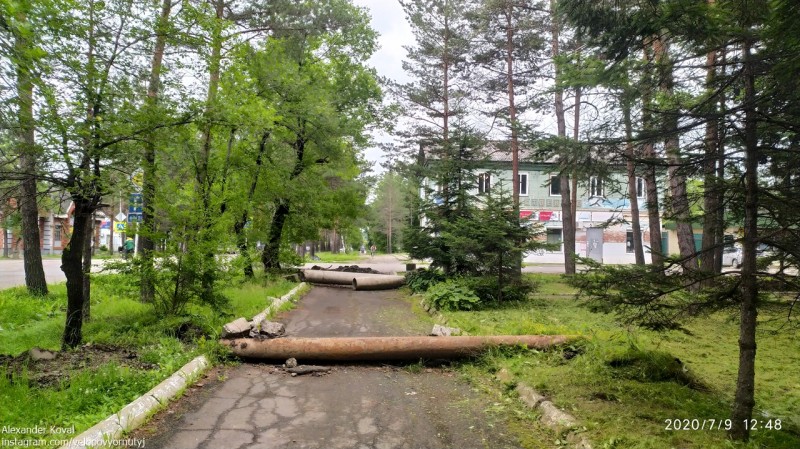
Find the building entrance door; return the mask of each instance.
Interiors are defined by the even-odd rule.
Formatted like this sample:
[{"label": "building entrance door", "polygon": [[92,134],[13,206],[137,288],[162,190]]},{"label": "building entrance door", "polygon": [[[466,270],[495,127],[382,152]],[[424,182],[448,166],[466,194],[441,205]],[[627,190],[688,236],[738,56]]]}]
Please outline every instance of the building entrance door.
[{"label": "building entrance door", "polygon": [[603,262],[603,228],[589,228],[587,231],[587,257],[599,262]]}]

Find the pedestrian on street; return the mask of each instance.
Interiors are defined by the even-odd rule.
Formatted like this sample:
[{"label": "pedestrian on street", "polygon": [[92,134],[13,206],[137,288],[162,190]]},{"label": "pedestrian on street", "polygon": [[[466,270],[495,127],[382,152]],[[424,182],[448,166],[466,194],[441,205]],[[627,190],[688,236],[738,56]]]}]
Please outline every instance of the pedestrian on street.
[{"label": "pedestrian on street", "polygon": [[133,238],[127,238],[124,245],[124,256],[125,260],[127,260],[129,255],[133,252],[135,246]]},{"label": "pedestrian on street", "polygon": [[374,257],[376,251],[376,247],[374,244],[370,246],[370,249],[371,257]]}]

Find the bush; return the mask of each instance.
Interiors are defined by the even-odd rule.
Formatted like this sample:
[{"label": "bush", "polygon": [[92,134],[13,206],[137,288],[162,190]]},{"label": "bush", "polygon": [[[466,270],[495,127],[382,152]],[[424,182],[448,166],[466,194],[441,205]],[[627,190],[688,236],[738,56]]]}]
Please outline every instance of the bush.
[{"label": "bush", "polygon": [[100,245],[98,249],[100,250],[98,251],[106,252],[108,251],[108,247],[105,245]]},{"label": "bush", "polygon": [[535,285],[529,281],[523,280],[514,281],[506,279],[501,289],[496,276],[483,276],[479,277],[465,278],[464,281],[467,287],[471,289],[483,302],[495,302],[522,301],[527,299],[528,295],[535,290]]},{"label": "bush", "polygon": [[421,268],[415,271],[412,271],[406,274],[406,283],[413,293],[417,293],[426,292],[432,286],[445,280],[445,276],[440,271],[434,270],[428,270]]},{"label": "bush", "polygon": [[455,280],[451,279],[444,282],[437,283],[429,288],[425,295],[425,300],[433,307],[437,309],[448,310],[471,310],[480,303],[480,298],[461,280]]}]

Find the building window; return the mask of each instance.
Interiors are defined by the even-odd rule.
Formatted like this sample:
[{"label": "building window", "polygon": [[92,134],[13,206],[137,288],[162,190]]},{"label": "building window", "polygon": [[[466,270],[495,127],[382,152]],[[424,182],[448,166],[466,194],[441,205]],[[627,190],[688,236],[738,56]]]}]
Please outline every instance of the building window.
[{"label": "building window", "polygon": [[490,192],[491,182],[491,175],[488,173],[483,173],[478,175],[478,193],[481,194]]},{"label": "building window", "polygon": [[590,197],[604,197],[603,190],[603,181],[600,177],[594,176],[590,178],[589,193]]},{"label": "building window", "polygon": [[521,195],[528,195],[528,174],[526,173],[520,173],[519,175],[518,173],[519,193]]},{"label": "building window", "polygon": [[646,191],[645,186],[645,181],[642,177],[637,177],[636,180],[636,192],[637,198],[643,199],[645,196]]},{"label": "building window", "polygon": [[58,224],[59,225],[55,225],[54,236],[54,240],[59,241],[61,241],[62,237],[62,225]]},{"label": "building window", "polygon": [[[631,230],[632,231],[627,231],[626,238],[626,252],[629,253],[634,253],[634,244],[633,231]],[[642,178],[637,178],[640,179]]]},{"label": "building window", "polygon": [[[558,228],[547,228],[547,244],[561,244],[562,240],[562,229]],[[561,251],[560,247],[555,251]]]},{"label": "building window", "polygon": [[552,176],[550,179],[550,196],[559,196],[561,195],[560,184],[560,176]]}]

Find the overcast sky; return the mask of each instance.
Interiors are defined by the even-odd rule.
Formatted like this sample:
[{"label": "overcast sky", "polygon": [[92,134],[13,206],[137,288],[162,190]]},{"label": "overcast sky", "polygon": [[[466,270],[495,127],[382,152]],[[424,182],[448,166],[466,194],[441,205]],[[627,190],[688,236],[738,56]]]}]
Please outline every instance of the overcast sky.
[{"label": "overcast sky", "polygon": [[[376,68],[378,75],[400,81],[407,81],[408,78],[402,68],[402,61],[406,55],[403,45],[412,45],[414,39],[402,8],[397,0],[353,0],[354,4],[367,8],[372,18],[372,26],[379,34],[379,48],[369,61],[370,65]],[[376,163],[374,167],[376,171],[383,171],[379,165],[384,158],[383,152],[378,147],[366,151],[366,156],[369,161]],[[376,142],[390,141],[389,135],[374,135]]]}]

